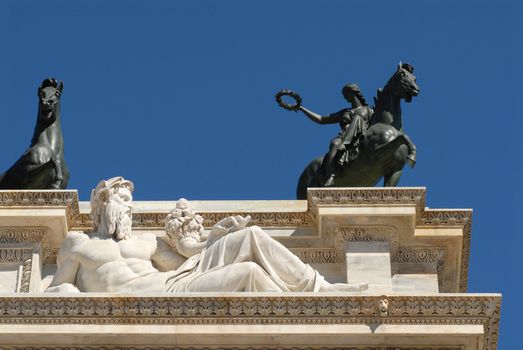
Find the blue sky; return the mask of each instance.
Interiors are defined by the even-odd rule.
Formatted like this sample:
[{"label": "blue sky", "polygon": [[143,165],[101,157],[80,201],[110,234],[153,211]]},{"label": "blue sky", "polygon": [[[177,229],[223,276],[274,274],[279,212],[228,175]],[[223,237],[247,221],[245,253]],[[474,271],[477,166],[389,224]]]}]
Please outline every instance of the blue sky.
[{"label": "blue sky", "polygon": [[51,76],[63,80],[62,115],[67,160],[71,173],[70,188],[78,189],[82,200],[88,199],[89,191],[101,178],[121,175],[135,181],[137,200],[212,199],[293,199],[298,176],[309,160],[325,152],[329,142],[338,131],[336,125],[316,125],[301,115],[282,110],[274,101],[274,93],[285,87],[301,94],[305,106],[320,113],[331,113],[347,106],[339,91],[348,82],[357,82],[369,101],[386,82],[400,60],[413,64],[422,93],[409,104],[403,104],[405,130],[418,147],[418,163],[415,169],[405,169],[400,186],[427,186],[427,205],[434,208],[474,208],[469,290],[473,292],[503,292],[500,349],[517,348],[518,315],[522,310],[518,298],[522,293],[521,272],[523,169],[521,83],[523,76],[523,5],[517,1],[328,1],[45,1],[4,1],[0,3],[1,73],[3,77],[0,87],[3,127],[0,168],[7,169],[28,146],[34,126],[37,104],[36,90],[42,79]]}]

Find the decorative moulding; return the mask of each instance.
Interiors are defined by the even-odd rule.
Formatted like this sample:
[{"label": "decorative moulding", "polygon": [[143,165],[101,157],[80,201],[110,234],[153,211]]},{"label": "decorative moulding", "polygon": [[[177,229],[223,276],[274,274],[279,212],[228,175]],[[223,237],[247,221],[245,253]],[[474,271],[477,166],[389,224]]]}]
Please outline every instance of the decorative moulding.
[{"label": "decorative moulding", "polygon": [[16,292],[23,293],[28,293],[30,290],[31,274],[33,258],[33,254],[34,250],[33,247],[27,246],[16,246],[7,244],[9,245],[0,245],[0,266],[4,264],[10,265],[15,264],[20,265],[21,269],[21,274],[20,279],[18,284],[17,282],[17,288]]},{"label": "decorative moulding", "polygon": [[385,315],[381,309],[384,296],[311,295],[290,293],[286,295],[225,293],[221,296],[195,295],[190,296],[174,295],[135,296],[119,295],[54,295],[0,296],[0,324],[27,325],[61,325],[65,324],[98,325],[242,325],[248,326],[257,325],[344,325],[370,324],[405,325],[482,325],[484,330],[483,342],[486,349],[496,349],[497,343],[501,296],[496,294],[469,295],[447,294],[432,296],[403,296],[387,295],[387,309]]},{"label": "decorative moulding", "polygon": [[79,214],[78,195],[76,190],[2,190],[0,193],[0,208],[12,208],[59,207],[66,207],[67,224],[69,228],[75,227]]},{"label": "decorative moulding", "polygon": [[43,257],[43,263],[47,263],[52,264],[56,263],[56,258],[59,248],[52,248],[50,242],[50,233],[48,227],[0,227],[0,243],[40,243]]},{"label": "decorative moulding", "polygon": [[[221,346],[218,350],[463,350],[464,348],[460,346],[456,347],[424,346],[418,347],[406,346],[408,347],[401,346],[392,348],[388,346],[356,347],[351,346],[345,347],[311,346],[302,347],[294,346],[227,346],[223,347]],[[217,347],[199,346],[177,346],[173,347],[157,346],[153,347],[147,346],[83,346],[79,347],[71,346],[64,347],[58,346],[43,346],[39,347],[25,346],[17,346],[1,347],[0,345],[0,350],[217,350]]]}]

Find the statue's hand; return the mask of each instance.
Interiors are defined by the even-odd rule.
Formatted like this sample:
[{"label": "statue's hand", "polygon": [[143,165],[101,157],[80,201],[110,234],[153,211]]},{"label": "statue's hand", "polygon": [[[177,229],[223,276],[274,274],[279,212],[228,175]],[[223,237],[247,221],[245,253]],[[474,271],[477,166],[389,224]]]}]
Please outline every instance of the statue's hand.
[{"label": "statue's hand", "polygon": [[245,217],[239,216],[241,215],[237,215],[235,216],[230,216],[223,219],[216,224],[215,227],[220,227],[225,229],[229,232],[227,233],[233,232],[239,230],[243,228],[250,222],[251,218],[250,216]]},{"label": "statue's hand", "polygon": [[213,226],[207,238],[208,242],[208,246],[220,238],[228,234],[242,229],[246,227],[246,225],[250,222],[251,218],[250,216],[243,217],[239,215],[234,216],[230,216],[223,219]]},{"label": "statue's hand", "polygon": [[232,232],[245,228],[250,221],[252,216],[248,215],[245,217],[239,216],[241,215],[236,215],[235,217],[234,215],[235,222],[236,221],[234,226],[231,228],[230,232]]}]

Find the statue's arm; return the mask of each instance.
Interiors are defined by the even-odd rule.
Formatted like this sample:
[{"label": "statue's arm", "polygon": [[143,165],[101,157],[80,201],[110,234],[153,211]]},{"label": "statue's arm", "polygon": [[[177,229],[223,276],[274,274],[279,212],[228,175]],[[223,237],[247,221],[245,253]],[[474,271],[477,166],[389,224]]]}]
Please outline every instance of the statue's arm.
[{"label": "statue's arm", "polygon": [[176,240],[176,247],[178,252],[187,258],[189,258],[199,253],[206,247],[207,243],[206,241],[198,241],[195,237],[187,236],[186,237],[180,238]]},{"label": "statue's arm", "polygon": [[165,240],[160,237],[156,237],[156,242],[157,246],[156,250],[152,256],[151,259],[155,266],[159,271],[168,271],[175,270],[185,262],[186,258],[178,253],[175,248],[171,247]]},{"label": "statue's arm", "polygon": [[51,283],[45,292],[81,292],[75,285],[76,277],[80,264],[77,256],[71,251],[73,247],[82,237],[76,235],[85,235],[82,233],[71,233],[66,237],[57,257],[57,270]]},{"label": "statue's arm", "polygon": [[300,105],[299,110],[301,111],[311,120],[319,124],[331,124],[338,123],[341,119],[342,115],[341,111],[326,116],[322,116]]}]

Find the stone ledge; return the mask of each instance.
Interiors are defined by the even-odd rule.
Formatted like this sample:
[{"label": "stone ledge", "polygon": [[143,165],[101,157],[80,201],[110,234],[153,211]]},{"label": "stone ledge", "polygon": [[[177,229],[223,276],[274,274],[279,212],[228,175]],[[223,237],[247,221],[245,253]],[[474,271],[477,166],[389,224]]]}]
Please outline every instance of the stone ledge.
[{"label": "stone ledge", "polygon": [[183,346],[147,346],[131,345],[127,346],[115,345],[90,345],[74,346],[79,344],[75,344],[71,346],[50,345],[44,346],[10,346],[4,347],[0,346],[0,350],[303,350],[393,350],[463,350],[466,348],[462,345],[456,346],[427,346],[397,345],[391,348],[390,346],[352,346],[348,345],[342,346],[324,346],[304,345],[298,346],[294,345],[271,345],[267,344],[263,345],[223,345],[218,347],[214,345],[210,346],[199,345]]},{"label": "stone ledge", "polygon": [[370,187],[368,188],[309,188],[307,192],[307,201],[309,210],[314,211],[320,206],[364,205],[400,205],[402,206],[411,205],[416,207],[418,212],[421,212],[425,207],[426,188],[422,187],[405,187],[383,188]]},{"label": "stone ledge", "polygon": [[[364,350],[482,350],[483,326],[443,326],[380,325],[375,327],[367,325],[329,325],[321,327],[302,325],[269,325],[250,327],[239,325],[158,326],[114,325],[103,327],[76,325],[60,325],[47,330],[37,326],[28,326],[23,329],[11,326],[12,334],[4,338],[10,345],[8,350],[51,349],[64,349],[60,346],[51,346],[55,344],[66,345],[83,345],[79,349],[145,349],[149,350],[162,349],[211,349],[215,350],[238,349],[282,350],[286,349],[299,350],[325,349]],[[78,349],[67,346],[67,350]],[[4,328],[0,324],[0,334]],[[37,348],[30,344],[38,344]],[[391,344],[386,347],[381,344]]]},{"label": "stone ledge", "polygon": [[[436,344],[444,344],[450,330],[454,329],[454,336],[472,337],[485,349],[496,349],[501,299],[500,294],[444,294],[420,296],[390,295],[384,296],[364,295],[292,293],[275,295],[270,293],[220,293],[214,297],[208,294],[142,295],[102,294],[35,294],[0,296],[0,326],[0,344],[4,344],[11,331],[16,328],[18,333],[28,333],[36,325],[45,325],[42,330],[55,334],[66,325],[83,325],[85,332],[96,330],[103,333],[99,326],[123,325],[144,326],[140,331],[153,330],[159,325],[200,326],[241,325],[244,332],[249,334],[257,327],[275,325],[296,326],[295,333],[304,325],[323,325],[316,329],[317,333],[329,333],[332,329],[327,325],[345,325],[346,336],[352,336],[359,329],[366,334],[366,345],[378,338],[378,333],[386,334],[388,329],[393,334],[394,326],[405,326],[398,332],[404,335],[416,331],[418,335],[439,334]],[[388,300],[388,309],[384,312],[378,308],[382,299]],[[220,327],[210,327],[210,337],[220,334]],[[484,331],[479,335],[477,326],[481,326]],[[351,327],[363,324],[366,328]],[[190,332],[197,332],[198,326]],[[341,336],[341,341],[348,341]]]},{"label": "stone ledge", "polygon": [[66,208],[66,218],[68,227],[71,228],[76,224],[78,217],[80,213],[79,208],[78,194],[76,190],[0,190],[0,209],[17,208]]}]

